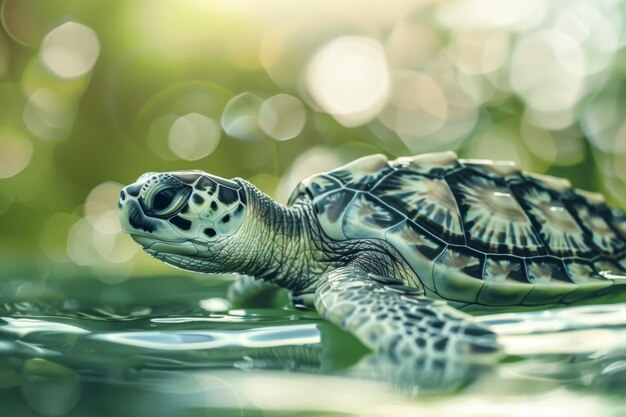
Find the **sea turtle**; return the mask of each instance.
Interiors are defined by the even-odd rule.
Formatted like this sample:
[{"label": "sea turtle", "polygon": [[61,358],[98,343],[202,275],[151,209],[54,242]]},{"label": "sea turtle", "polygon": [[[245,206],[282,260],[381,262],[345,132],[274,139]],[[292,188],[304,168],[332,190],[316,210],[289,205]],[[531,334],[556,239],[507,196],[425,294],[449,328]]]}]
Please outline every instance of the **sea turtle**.
[{"label": "sea turtle", "polygon": [[522,172],[514,163],[485,160],[460,159],[451,151],[389,160],[381,154],[364,157],[332,171],[311,176],[298,185],[286,206],[277,203],[241,178],[229,180],[199,171],[147,173],[121,191],[119,205],[122,228],[151,255],[165,263],[190,271],[209,273],[237,273],[249,276],[235,286],[235,293],[258,290],[263,280],[290,291],[297,301],[313,304],[323,317],[352,333],[368,347],[393,357],[494,355],[499,351],[496,335],[462,310],[516,309],[566,305],[608,293],[626,282],[626,214],[608,207],[600,195],[573,189],[568,180]]}]

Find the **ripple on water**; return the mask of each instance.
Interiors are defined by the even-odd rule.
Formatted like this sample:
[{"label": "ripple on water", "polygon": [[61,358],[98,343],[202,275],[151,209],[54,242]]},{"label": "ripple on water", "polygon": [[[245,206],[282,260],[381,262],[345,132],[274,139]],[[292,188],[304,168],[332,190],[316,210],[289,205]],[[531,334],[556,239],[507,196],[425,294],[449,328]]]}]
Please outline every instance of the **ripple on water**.
[{"label": "ripple on water", "polygon": [[115,332],[93,334],[89,338],[98,340],[148,349],[169,350],[197,350],[227,348],[227,347],[264,348],[291,345],[303,345],[320,343],[320,333],[315,324],[305,324],[301,325],[294,325],[258,328],[243,330],[192,330],[184,331],[180,330]]}]

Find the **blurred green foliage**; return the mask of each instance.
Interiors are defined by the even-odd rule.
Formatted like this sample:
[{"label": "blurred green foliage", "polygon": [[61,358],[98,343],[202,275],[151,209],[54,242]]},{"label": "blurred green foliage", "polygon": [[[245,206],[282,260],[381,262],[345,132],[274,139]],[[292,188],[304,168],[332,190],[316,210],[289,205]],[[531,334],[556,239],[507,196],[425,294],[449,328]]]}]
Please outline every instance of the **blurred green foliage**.
[{"label": "blurred green foliage", "polygon": [[375,1],[336,4],[327,0],[304,5],[299,2],[183,1],[4,0],[1,5],[0,52],[0,258],[7,276],[25,269],[39,277],[52,273],[92,273],[109,280],[169,269],[138,254],[135,245],[119,233],[115,212],[118,189],[144,172],[197,168],[225,177],[245,177],[284,203],[292,187],[305,176],[340,165],[362,155],[379,152],[392,156],[453,149],[463,156],[517,160],[524,169],[569,177],[576,186],[606,193],[611,202],[626,205],[626,126],[624,122],[625,34],[623,1],[599,2],[400,1],[391,6]]}]

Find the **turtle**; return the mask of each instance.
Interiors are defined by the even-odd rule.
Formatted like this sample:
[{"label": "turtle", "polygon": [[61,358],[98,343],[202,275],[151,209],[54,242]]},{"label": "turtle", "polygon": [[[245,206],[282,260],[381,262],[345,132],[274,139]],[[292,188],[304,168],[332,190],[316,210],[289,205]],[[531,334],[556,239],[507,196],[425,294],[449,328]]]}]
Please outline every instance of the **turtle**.
[{"label": "turtle", "polygon": [[121,226],[148,254],[165,263],[189,271],[204,273],[234,273],[242,276],[230,293],[245,297],[274,287],[289,290],[296,304],[312,307],[324,318],[357,337],[366,347],[392,358],[449,357],[495,358],[502,352],[496,334],[469,314],[475,312],[549,308],[598,299],[626,284],[626,216],[623,211],[608,206],[600,194],[575,189],[567,179],[525,172],[512,162],[459,158],[455,152],[438,152],[392,159],[380,154],[366,156],[331,171],[319,173],[303,180],[294,190],[286,206],[278,203],[242,178],[226,179],[197,170],[144,174],[121,191],[119,205]]}]

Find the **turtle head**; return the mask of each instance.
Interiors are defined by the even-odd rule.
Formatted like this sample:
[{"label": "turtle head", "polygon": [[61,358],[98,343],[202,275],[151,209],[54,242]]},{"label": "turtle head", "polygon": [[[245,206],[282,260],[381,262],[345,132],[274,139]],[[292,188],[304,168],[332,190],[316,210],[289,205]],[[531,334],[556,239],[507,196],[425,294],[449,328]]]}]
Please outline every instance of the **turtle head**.
[{"label": "turtle head", "polygon": [[226,266],[221,263],[221,253],[235,238],[247,214],[246,197],[245,191],[239,183],[198,171],[178,171],[167,173],[147,173],[140,176],[136,182],[124,188],[121,192],[118,207],[123,231],[127,233],[150,254],[164,262],[180,268],[200,272],[226,272]]}]

